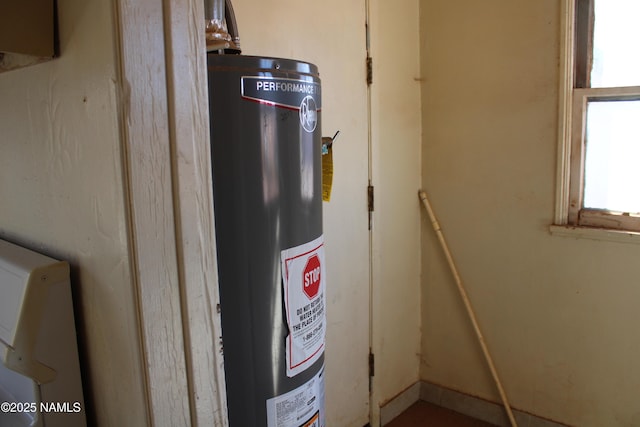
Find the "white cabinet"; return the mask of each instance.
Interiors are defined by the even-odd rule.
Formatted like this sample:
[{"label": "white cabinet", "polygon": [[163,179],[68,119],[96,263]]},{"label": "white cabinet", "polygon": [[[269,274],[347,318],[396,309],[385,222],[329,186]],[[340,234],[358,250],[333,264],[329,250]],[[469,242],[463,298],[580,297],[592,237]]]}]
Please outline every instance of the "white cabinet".
[{"label": "white cabinet", "polygon": [[68,263],[59,261],[4,241],[0,240],[0,362],[0,426],[22,426],[71,427],[86,425],[71,292]]}]

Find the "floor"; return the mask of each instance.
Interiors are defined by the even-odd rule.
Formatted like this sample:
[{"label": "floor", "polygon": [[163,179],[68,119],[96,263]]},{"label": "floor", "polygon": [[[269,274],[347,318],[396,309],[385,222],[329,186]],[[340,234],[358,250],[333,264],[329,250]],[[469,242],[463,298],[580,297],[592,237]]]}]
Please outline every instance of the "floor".
[{"label": "floor", "polygon": [[485,422],[477,420],[450,410],[423,401],[419,401],[413,405],[399,416],[385,426],[388,427],[423,427],[427,426],[434,427],[490,427],[494,425]]}]

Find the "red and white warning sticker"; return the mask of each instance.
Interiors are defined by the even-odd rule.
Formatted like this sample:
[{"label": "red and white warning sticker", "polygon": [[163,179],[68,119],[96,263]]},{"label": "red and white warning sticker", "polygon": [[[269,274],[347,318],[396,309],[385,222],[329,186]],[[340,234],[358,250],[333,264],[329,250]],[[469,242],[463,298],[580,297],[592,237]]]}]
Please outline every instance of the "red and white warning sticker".
[{"label": "red and white warning sticker", "polygon": [[308,243],[281,251],[281,260],[286,316],[289,333],[286,340],[286,372],[288,377],[292,377],[305,370],[318,360],[324,351],[326,327],[326,285],[324,241],[322,235],[318,238]]}]

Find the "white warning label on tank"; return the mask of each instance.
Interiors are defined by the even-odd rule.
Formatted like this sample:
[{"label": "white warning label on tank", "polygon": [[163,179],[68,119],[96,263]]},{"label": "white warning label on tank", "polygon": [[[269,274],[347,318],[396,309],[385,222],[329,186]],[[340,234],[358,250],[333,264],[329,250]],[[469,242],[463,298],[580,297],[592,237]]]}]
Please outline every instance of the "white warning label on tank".
[{"label": "white warning label on tank", "polygon": [[324,366],[313,378],[301,386],[289,392],[270,399],[266,401],[267,411],[267,427],[325,427],[325,401]]},{"label": "white warning label on tank", "polygon": [[283,281],[286,316],[289,333],[286,339],[286,372],[288,377],[292,377],[304,371],[320,358],[324,350],[325,343],[326,323],[325,299],[326,290],[325,257],[323,236],[310,242],[281,252],[281,265]]}]

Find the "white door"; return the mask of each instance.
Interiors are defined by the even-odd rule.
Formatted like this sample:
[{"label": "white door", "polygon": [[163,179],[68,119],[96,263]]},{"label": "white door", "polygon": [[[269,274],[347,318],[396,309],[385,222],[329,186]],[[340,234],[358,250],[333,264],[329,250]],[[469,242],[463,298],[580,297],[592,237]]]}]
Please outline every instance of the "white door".
[{"label": "white door", "polygon": [[326,397],[327,426],[363,426],[369,422],[369,380],[368,373],[369,333],[369,237],[367,216],[368,153],[365,18],[365,3],[334,0],[307,2],[292,0],[234,0],[233,4],[239,27],[243,54],[283,57],[312,62],[318,66],[322,83],[322,124],[323,136],[333,136],[337,130],[340,134],[333,147],[334,169],[333,187],[330,201],[323,203],[324,225],[328,279],[327,291]]},{"label": "white door", "polygon": [[[375,196],[371,242],[372,274],[371,299],[371,343],[375,361],[375,374],[372,380],[371,413],[371,425],[376,427],[393,415],[387,404],[402,393],[407,391],[419,381],[421,330],[421,292],[420,205],[417,193],[421,183],[421,100],[419,0],[367,0],[369,4],[370,54],[372,59],[371,110],[371,173]],[[412,399],[418,395],[410,393]]]}]

